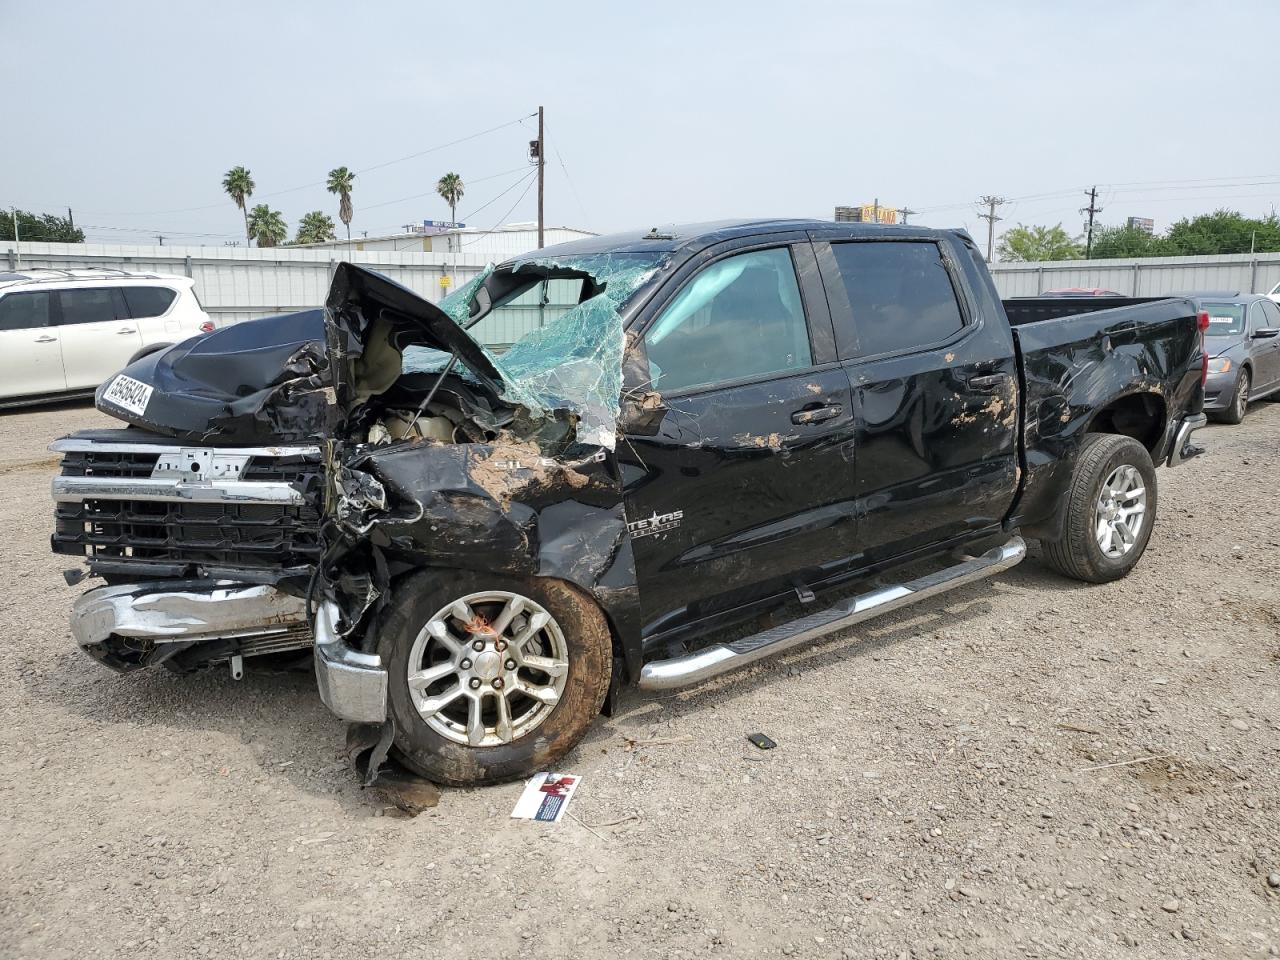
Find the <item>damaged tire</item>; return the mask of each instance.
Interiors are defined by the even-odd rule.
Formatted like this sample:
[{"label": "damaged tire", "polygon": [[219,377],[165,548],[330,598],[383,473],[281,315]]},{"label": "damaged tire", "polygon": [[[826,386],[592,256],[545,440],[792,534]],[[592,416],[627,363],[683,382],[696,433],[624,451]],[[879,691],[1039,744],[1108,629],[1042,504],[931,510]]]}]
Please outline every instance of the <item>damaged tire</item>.
[{"label": "damaged tire", "polygon": [[1089,434],[1079,452],[1066,501],[1062,538],[1042,541],[1045,561],[1053,568],[1068,577],[1092,583],[1104,583],[1126,576],[1139,561],[1148,543],[1156,517],[1157,485],[1155,470],[1146,447],[1130,437],[1111,434]]},{"label": "damaged tire", "polygon": [[464,572],[415,574],[398,584],[392,613],[379,630],[377,649],[389,672],[389,715],[395,726],[393,751],[408,768],[437,783],[464,786],[505,781],[552,769],[583,737],[600,712],[611,680],[612,646],[610,631],[601,610],[574,586],[546,578],[513,578]]}]

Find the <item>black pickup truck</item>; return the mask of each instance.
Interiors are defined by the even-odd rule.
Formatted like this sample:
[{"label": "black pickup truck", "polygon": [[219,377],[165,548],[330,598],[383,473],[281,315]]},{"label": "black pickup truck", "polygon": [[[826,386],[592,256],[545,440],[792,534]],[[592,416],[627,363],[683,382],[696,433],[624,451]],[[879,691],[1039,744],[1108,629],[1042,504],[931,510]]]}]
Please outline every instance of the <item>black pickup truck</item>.
[{"label": "black pickup truck", "polygon": [[[239,677],[246,658],[312,647],[320,695],[337,716],[371,727],[407,766],[441,783],[497,782],[551,767],[576,743],[623,683],[654,691],[691,684],[1010,567],[1026,554],[1020,534],[1041,540],[1045,561],[1066,576],[1097,583],[1124,576],[1143,554],[1157,517],[1157,467],[1199,454],[1189,437],[1203,422],[1203,319],[1186,299],[1127,302],[1101,310],[1055,298],[1001,303],[978,251],[964,232],[785,220],[704,224],[592,239],[535,252],[485,271],[437,307],[379,274],[339,264],[324,309],[227,327],[135,362],[99,389],[96,405],[129,425],[61,438],[53,550],[82,557],[102,583],[76,600],[72,632],[88,654],[121,672],[157,663],[182,671],[224,663]],[[806,607],[788,622],[744,635],[743,622],[797,603]],[[852,584],[829,607],[816,594]]]}]

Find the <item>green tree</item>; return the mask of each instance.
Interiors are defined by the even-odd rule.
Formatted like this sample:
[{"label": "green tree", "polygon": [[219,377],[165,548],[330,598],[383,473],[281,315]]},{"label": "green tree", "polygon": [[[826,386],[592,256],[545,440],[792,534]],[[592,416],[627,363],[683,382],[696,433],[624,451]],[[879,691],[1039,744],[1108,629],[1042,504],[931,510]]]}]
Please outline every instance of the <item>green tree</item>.
[{"label": "green tree", "polygon": [[450,220],[456,223],[456,204],[464,197],[465,186],[460,175],[450,172],[442,176],[435,187],[438,193],[450,207],[451,214]]},{"label": "green tree", "polygon": [[[18,233],[17,239],[22,241],[47,242],[83,243],[85,239],[83,231],[75,226],[70,218],[64,218],[49,214],[38,215],[22,210],[16,210]],[[5,210],[0,213],[0,240],[15,240],[14,222],[15,214]]]},{"label": "green tree", "polygon": [[1095,228],[1091,257],[1097,259],[1151,257],[1168,255],[1166,238],[1152,235],[1139,228],[1126,226]]},{"label": "green tree", "polygon": [[1005,261],[1056,261],[1082,258],[1083,250],[1078,238],[1072,239],[1060,224],[1053,226],[1027,226],[1021,224],[1001,235],[997,250],[999,259]]},{"label": "green tree", "polygon": [[328,175],[327,186],[327,191],[340,197],[339,218],[345,225],[348,240],[350,240],[350,224],[353,217],[353,209],[351,199],[351,192],[355,175],[343,165],[330,171]]},{"label": "green tree", "polygon": [[248,169],[242,166],[235,166],[225,174],[222,184],[224,190],[233,200],[241,211],[245,221],[246,243],[251,239],[247,204],[255,188],[255,184]]},{"label": "green tree", "polygon": [[304,244],[315,243],[335,239],[335,227],[332,218],[324,212],[317,210],[305,213],[299,222],[294,244]]},{"label": "green tree", "polygon": [[247,222],[250,237],[256,240],[259,247],[275,247],[284,241],[287,236],[287,225],[281,213],[272,209],[266,204],[255,205],[248,213]]},{"label": "green tree", "polygon": [[1238,212],[1222,209],[1215,212],[1181,220],[1172,225],[1163,239],[1167,255],[1189,256],[1256,252],[1272,252],[1280,250],[1280,222],[1274,213],[1262,219],[1248,218]]}]

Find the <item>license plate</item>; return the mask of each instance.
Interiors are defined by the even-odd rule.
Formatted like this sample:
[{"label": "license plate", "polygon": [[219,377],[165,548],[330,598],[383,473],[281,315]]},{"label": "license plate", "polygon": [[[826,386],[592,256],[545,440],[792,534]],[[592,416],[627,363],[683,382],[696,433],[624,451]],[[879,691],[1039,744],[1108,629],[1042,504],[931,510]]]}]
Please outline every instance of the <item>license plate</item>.
[{"label": "license plate", "polygon": [[102,398],[139,416],[143,415],[153,392],[153,387],[121,374],[116,376],[104,393]]}]

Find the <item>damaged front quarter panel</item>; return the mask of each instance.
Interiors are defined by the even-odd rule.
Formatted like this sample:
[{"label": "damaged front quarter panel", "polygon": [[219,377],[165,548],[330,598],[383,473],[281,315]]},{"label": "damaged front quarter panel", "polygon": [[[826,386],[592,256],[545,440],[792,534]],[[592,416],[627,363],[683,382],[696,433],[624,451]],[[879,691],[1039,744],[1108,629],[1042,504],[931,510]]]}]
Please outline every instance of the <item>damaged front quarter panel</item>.
[{"label": "damaged front quarter panel", "polygon": [[[562,579],[594,596],[610,622],[630,672],[638,674],[640,615],[634,563],[624,510],[621,478],[614,454],[625,342],[619,305],[658,270],[653,258],[585,257],[570,261],[528,259],[505,267],[496,289],[547,276],[583,276],[591,294],[556,320],[526,336],[500,357],[483,350],[483,361],[454,349],[454,343],[404,351],[403,373],[417,388],[401,400],[422,403],[415,415],[432,421],[388,443],[380,424],[334,448],[326,560],[322,565],[321,590],[342,608],[347,629],[367,651],[373,649],[377,623],[399,577],[426,567]],[[331,310],[331,352],[356,373],[354,359],[368,355],[366,337],[382,335],[362,310]],[[491,302],[484,275],[439,306],[452,321],[475,324]],[[340,403],[352,405],[353,422],[366,422],[357,409],[370,398],[353,387],[359,377],[338,373]],[[483,410],[469,409],[465,417],[449,407],[468,387],[486,394]],[[368,586],[380,600],[370,606]]]}]

